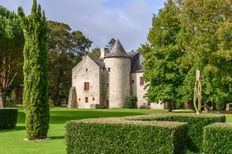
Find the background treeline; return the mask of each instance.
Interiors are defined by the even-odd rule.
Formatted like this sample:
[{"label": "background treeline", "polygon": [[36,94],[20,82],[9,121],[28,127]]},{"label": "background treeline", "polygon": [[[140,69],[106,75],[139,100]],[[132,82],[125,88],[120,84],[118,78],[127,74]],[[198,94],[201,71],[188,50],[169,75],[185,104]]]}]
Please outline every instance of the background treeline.
[{"label": "background treeline", "polygon": [[[80,61],[82,56],[86,54],[91,46],[92,41],[85,36],[80,30],[72,31],[68,24],[51,21],[48,21],[48,31],[47,35],[48,39],[47,45],[48,51],[48,75],[49,97],[50,103],[56,105],[61,105],[62,102],[66,102],[68,95],[69,88],[71,87],[71,76],[72,68]],[[0,7],[0,106],[10,105],[9,101],[10,102],[17,103],[22,103],[23,77],[22,66],[23,68],[23,50],[24,40],[21,28],[20,28],[18,16],[14,13],[1,6]],[[94,49],[93,55],[99,55],[99,49]]]},{"label": "background treeline", "polygon": [[153,16],[152,26],[148,34],[148,40],[147,44],[143,45],[140,50],[144,54],[145,60],[144,64],[145,68],[145,79],[147,82],[148,88],[147,98],[152,102],[156,102],[160,100],[164,102],[168,102],[173,105],[179,105],[184,102],[192,102],[194,89],[195,77],[195,72],[198,68],[201,72],[202,92],[202,98],[206,109],[208,104],[215,104],[218,109],[224,108],[225,103],[232,102],[232,6],[232,0],[168,0],[164,7],[160,10],[158,14]]}]

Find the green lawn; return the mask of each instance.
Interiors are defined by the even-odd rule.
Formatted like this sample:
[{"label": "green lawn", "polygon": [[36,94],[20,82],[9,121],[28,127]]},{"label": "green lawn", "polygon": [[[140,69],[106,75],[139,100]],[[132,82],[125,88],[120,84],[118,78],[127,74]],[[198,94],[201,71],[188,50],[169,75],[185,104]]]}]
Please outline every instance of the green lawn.
[{"label": "green lawn", "polygon": [[76,109],[56,108],[52,108],[50,111],[51,118],[50,119],[50,127],[48,135],[49,139],[42,141],[24,141],[25,135],[24,116],[23,109],[19,107],[19,112],[18,119],[17,128],[12,130],[0,130],[0,144],[1,142],[0,154],[59,154],[66,153],[65,149],[64,134],[65,132],[64,125],[66,121],[76,119],[92,118],[101,117],[117,117],[126,116],[139,115],[153,113],[164,112],[159,110],[135,109],[113,109],[111,110],[107,109],[85,110]]},{"label": "green lawn", "polygon": [[[0,130],[0,144],[1,142],[0,154],[59,154],[66,153],[65,149],[64,134],[65,132],[64,125],[66,121],[76,119],[92,118],[101,117],[116,117],[127,116],[147,114],[152,113],[166,112],[161,110],[137,109],[111,109],[113,110],[106,109],[84,110],[76,109],[56,108],[52,108],[50,111],[51,116],[50,121],[50,127],[48,135],[49,139],[41,141],[24,141],[25,136],[24,117],[23,109],[19,107],[19,114],[18,119],[17,128],[12,130]],[[232,114],[227,115],[227,122],[232,122]]]}]

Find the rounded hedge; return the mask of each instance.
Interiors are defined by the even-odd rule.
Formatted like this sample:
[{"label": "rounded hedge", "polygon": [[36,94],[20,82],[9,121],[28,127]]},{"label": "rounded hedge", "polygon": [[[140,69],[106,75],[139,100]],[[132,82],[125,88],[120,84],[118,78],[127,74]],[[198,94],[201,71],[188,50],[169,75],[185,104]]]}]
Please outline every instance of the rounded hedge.
[{"label": "rounded hedge", "polygon": [[124,108],[136,108],[137,106],[137,97],[135,96],[128,96],[130,97],[126,97],[124,101]]},{"label": "rounded hedge", "polygon": [[4,109],[0,109],[0,130],[3,129],[12,129],[16,127],[17,120],[18,110],[19,109],[2,108]]}]

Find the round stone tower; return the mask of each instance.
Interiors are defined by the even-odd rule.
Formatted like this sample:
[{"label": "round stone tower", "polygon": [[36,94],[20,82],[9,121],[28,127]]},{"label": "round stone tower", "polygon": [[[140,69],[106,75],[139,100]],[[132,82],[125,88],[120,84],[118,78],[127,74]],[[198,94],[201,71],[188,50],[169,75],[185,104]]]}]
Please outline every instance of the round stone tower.
[{"label": "round stone tower", "polygon": [[108,100],[107,100],[109,109],[110,108],[122,108],[123,106],[124,99],[128,96],[130,96],[130,83],[131,65],[131,61],[130,56],[128,56],[121,44],[119,40],[117,40],[114,45],[110,51],[104,58],[105,67],[108,72],[107,86],[108,90]]}]

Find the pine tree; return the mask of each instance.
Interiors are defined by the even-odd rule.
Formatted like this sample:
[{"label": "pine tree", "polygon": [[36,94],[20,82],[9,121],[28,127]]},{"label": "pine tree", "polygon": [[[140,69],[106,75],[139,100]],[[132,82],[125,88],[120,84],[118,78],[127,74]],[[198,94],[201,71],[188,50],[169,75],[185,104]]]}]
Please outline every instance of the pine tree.
[{"label": "pine tree", "polygon": [[21,7],[18,8],[18,12],[20,21],[24,36],[25,41],[24,50],[24,68],[23,66],[24,80],[23,103],[25,110],[26,117],[25,122],[26,124],[27,138],[32,140],[35,139],[42,139],[47,137],[47,133],[49,128],[49,114],[47,77],[47,50],[46,45],[47,37],[46,39],[47,28],[47,24],[44,12],[41,12],[41,6],[37,4],[36,0],[34,0],[32,8],[31,13],[28,17],[26,17]]},{"label": "pine tree", "polygon": [[180,48],[177,43],[176,39],[180,31],[180,24],[178,14],[179,13],[178,8],[172,0],[168,0],[164,8],[160,10],[158,15],[153,17],[153,22],[152,27],[148,35],[149,44],[143,45],[141,49],[145,59],[144,66],[145,70],[144,75],[146,82],[147,80],[148,86],[147,97],[150,102],[156,102],[161,101],[170,103],[170,112],[172,109],[172,104],[176,102],[178,98],[178,93],[177,89],[182,83],[181,73],[180,72],[178,66],[180,62],[179,60],[183,54]]}]

